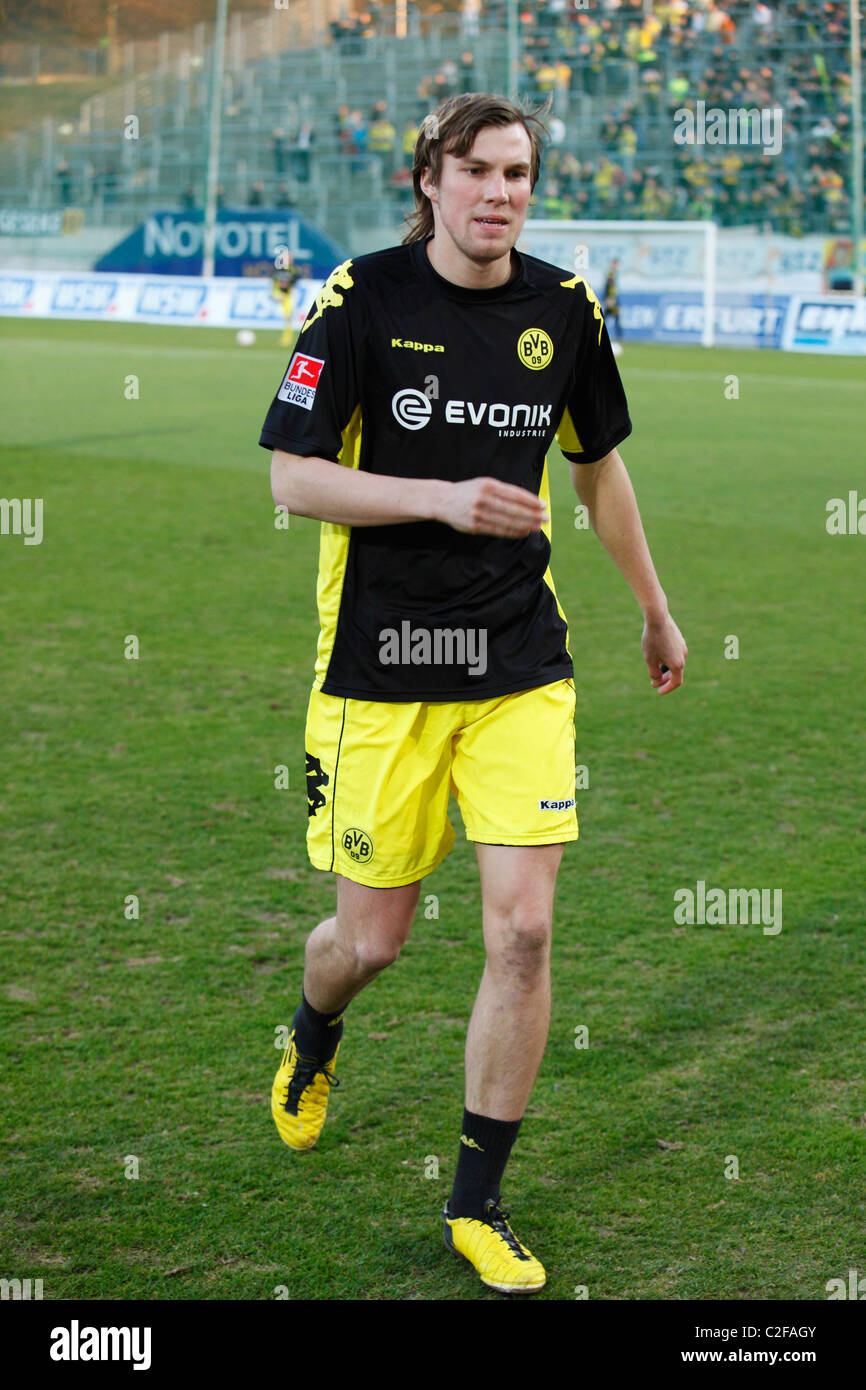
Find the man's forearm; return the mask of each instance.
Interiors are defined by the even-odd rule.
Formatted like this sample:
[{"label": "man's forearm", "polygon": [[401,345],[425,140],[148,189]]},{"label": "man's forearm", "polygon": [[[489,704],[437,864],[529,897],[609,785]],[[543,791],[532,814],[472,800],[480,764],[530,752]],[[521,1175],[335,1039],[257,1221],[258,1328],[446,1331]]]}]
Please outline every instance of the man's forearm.
[{"label": "man's forearm", "polygon": [[301,457],[274,449],[271,469],[272,489],[275,502],[296,514],[347,526],[373,526],[432,520],[448,525],[457,531],[518,539],[541,529],[548,519],[546,505],[536,493],[489,476],[466,479],[460,482],[383,475],[354,469],[316,457]]},{"label": "man's forearm", "polygon": [[286,506],[291,513],[333,523],[356,526],[374,526],[435,519],[440,515],[443,490],[451,485],[442,480],[394,477],[357,470],[316,457],[300,457],[274,449],[271,470],[272,493],[276,504]]},{"label": "man's forearm", "polygon": [[664,616],[668,608],[666,597],[657,576],[648,547],[631,481],[618,451],[614,450],[604,460],[592,465],[572,464],[572,475],[578,496],[587,508],[592,526],[633,592],[645,616],[653,618]]}]

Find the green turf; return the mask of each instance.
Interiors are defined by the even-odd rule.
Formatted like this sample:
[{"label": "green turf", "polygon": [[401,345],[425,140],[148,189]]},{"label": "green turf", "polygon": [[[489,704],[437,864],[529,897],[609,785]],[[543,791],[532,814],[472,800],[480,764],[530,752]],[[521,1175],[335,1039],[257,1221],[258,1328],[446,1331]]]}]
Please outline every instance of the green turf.
[{"label": "green turf", "polygon": [[[352,1005],[328,1124],[316,1153],[297,1158],[278,1141],[268,1109],[276,1029],[292,1017],[307,932],[333,908],[333,880],[308,867],[302,730],[315,650],[316,523],[297,519],[277,532],[259,428],[288,356],[271,333],[245,351],[224,331],[3,321],[1,495],[45,498],[43,545],[0,536],[4,735],[0,1275],[44,1279],[45,1298],[268,1299],[283,1285],[292,1298],[496,1300],[442,1248],[439,1215],[453,1172],[461,1108],[463,1035],[482,961],[476,863],[459,825],[456,849],[421,890],[438,896],[439,920],[419,919],[400,960]],[[570,622],[578,685],[577,760],[589,767],[590,786],[578,795],[581,841],[567,848],[557,894],[551,1039],[503,1191],[517,1230],[549,1269],[544,1299],[686,1299],[824,1299],[826,1280],[866,1266],[863,1184],[864,538],[827,536],[826,500],[862,486],[863,365],[849,359],[629,346],[621,364],[636,430],[624,448],[658,569],[690,648],[685,689],[662,699],[651,690],[639,650],[640,613],[595,536],[572,526],[576,501],[563,460],[553,465],[554,577]],[[675,924],[673,892],[701,879],[711,886],[783,889],[783,929]],[[274,767],[289,765],[291,790],[274,789]],[[126,635],[138,636],[140,660],[124,660]],[[727,636],[739,637],[740,660],[723,659]],[[123,916],[128,894],[140,897],[140,919]],[[739,400],[724,398],[728,375],[739,376]],[[123,396],[128,375],[139,377],[139,400]],[[577,1025],[589,1026],[589,1048],[574,1048]]]}]

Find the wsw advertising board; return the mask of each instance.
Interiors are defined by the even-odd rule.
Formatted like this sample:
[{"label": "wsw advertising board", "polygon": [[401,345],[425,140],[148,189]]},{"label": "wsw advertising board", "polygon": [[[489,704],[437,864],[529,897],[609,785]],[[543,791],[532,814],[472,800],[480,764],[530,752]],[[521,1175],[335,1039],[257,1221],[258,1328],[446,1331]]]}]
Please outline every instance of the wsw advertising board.
[{"label": "wsw advertising board", "polygon": [[[237,210],[221,209],[218,213],[214,270],[217,277],[268,276],[274,273],[275,257],[287,246],[303,276],[324,281],[335,266],[347,258],[343,248],[297,214],[283,210],[249,208]],[[155,212],[92,267],[99,272],[195,276],[201,274],[204,223],[201,209],[182,211]]]},{"label": "wsw advertising board", "polygon": [[[285,326],[282,309],[272,296],[270,280],[249,277],[213,278],[100,273],[0,272],[0,316],[89,320],[283,330]],[[323,282],[319,280],[300,279],[295,286],[292,325],[299,330]]]}]

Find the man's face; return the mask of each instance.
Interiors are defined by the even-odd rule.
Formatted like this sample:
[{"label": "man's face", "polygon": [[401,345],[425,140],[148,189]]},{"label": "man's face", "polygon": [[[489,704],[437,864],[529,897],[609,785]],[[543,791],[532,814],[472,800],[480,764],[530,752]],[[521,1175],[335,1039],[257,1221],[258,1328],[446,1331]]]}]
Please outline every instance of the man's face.
[{"label": "man's face", "polygon": [[436,238],[448,240],[472,262],[484,264],[507,256],[520,236],[526,218],[530,196],[531,141],[523,125],[516,123],[506,127],[488,127],[479,132],[466,156],[443,154],[439,187],[430,184],[428,172],[422,176],[421,188],[432,199]]}]

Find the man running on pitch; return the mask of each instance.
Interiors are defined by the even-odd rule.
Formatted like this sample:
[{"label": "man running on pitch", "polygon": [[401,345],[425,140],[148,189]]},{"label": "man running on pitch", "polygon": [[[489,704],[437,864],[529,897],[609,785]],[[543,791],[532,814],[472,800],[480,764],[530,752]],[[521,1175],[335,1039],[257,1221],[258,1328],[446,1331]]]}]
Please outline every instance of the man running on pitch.
[{"label": "man running on pitch", "polygon": [[434,871],[455,843],[446,805],[452,788],[479,864],[486,963],[467,1032],[465,1105],[454,1186],[442,1216],[446,1244],[471,1262],[487,1285],[506,1292],[534,1292],[546,1282],[543,1267],[515,1237],[501,1205],[501,1181],[545,1049],[550,1011],[549,957],[555,880],[566,842],[578,838],[574,793],[574,682],[567,627],[551,580],[547,454],[557,440],[597,533],[634,593],[644,615],[642,646],[652,685],[665,694],[680,686],[687,649],[653,569],[629,478],[616,447],[632,429],[598,300],[582,279],[515,250],[539,170],[544,130],[535,117],[501,97],[472,94],[447,100],[421,127],[413,172],[417,211],[404,244],[347,262],[335,270],[310,311],[259,440],[272,451],[272,491],[277,504],[322,522],[318,590],[320,638],[306,730],[310,860],[336,876],[337,910],[307,940],[302,998],[272,1093],[272,1112],[283,1141],[298,1151],[314,1146],[322,1127],[347,1008],[359,991],[396,959],[410,932],[422,879]]}]

